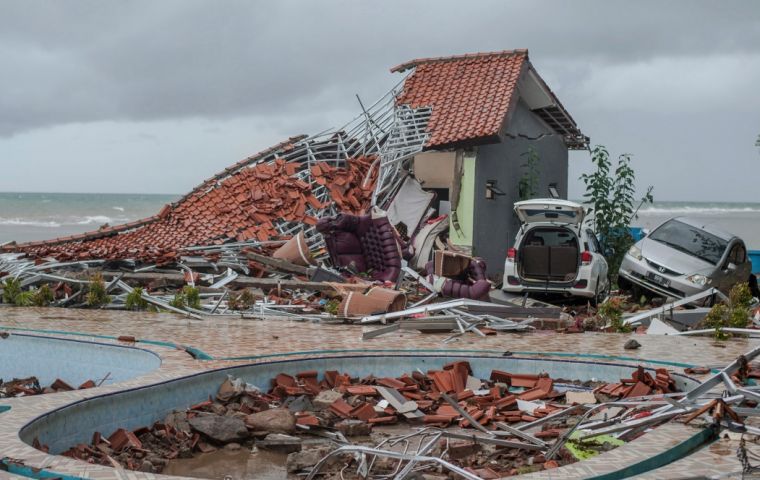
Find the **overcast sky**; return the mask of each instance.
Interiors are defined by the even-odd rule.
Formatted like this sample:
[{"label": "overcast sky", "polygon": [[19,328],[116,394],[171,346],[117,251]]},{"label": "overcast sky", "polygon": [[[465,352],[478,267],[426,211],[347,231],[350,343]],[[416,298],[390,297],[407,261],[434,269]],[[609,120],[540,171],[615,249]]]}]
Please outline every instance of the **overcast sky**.
[{"label": "overcast sky", "polygon": [[[653,183],[657,200],[760,201],[760,153],[754,144],[760,128],[760,2],[564,1],[330,1],[52,1],[0,2],[0,191],[182,193],[230,164],[294,134],[313,133],[344,123],[357,113],[356,93],[368,102],[384,93],[402,78],[388,68],[412,58],[528,47],[531,61],[594,144],[605,144],[612,153],[632,153],[640,187]],[[570,197],[580,196],[579,174],[589,166],[588,153],[571,153]]]}]

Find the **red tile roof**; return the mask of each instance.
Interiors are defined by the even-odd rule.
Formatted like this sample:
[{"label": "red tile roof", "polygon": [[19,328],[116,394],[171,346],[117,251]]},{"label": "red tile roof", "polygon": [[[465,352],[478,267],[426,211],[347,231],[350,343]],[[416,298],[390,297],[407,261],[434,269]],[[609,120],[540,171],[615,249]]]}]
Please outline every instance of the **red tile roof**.
[{"label": "red tile roof", "polygon": [[427,127],[431,135],[426,145],[427,148],[442,148],[465,142],[495,142],[509,110],[517,99],[515,92],[520,75],[529,65],[527,50],[511,50],[506,51],[414,60],[395,67],[390,71],[399,72],[414,68],[414,72],[405,81],[402,93],[396,101],[400,104],[405,104],[414,108],[431,107],[432,113]]},{"label": "red tile roof", "polygon": [[[313,193],[311,185],[294,175],[306,166],[296,162],[288,162],[280,156],[293,149],[293,142],[303,137],[294,137],[233,165],[217,175],[205,181],[177,202],[166,206],[157,215],[139,221],[64,238],[6,246],[3,250],[29,253],[32,257],[52,256],[62,261],[92,259],[114,260],[127,258],[160,263],[170,263],[178,257],[181,249],[188,246],[219,244],[231,241],[258,240],[264,241],[279,236],[273,224],[279,220],[310,225],[317,223],[312,213],[326,207]],[[339,168],[320,161],[313,164],[310,173],[318,185],[326,185],[331,197],[343,211],[358,213],[368,208],[374,184],[372,175],[366,186],[362,184],[375,158],[371,157],[349,158],[345,167]]]}]

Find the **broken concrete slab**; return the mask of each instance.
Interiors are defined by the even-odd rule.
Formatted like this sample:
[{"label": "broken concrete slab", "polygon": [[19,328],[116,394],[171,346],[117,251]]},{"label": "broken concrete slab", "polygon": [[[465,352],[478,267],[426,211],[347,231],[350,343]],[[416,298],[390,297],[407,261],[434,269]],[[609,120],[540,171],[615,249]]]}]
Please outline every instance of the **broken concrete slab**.
[{"label": "broken concrete slab", "polygon": [[237,442],[246,439],[249,435],[245,422],[239,418],[217,415],[201,415],[189,419],[188,422],[193,430],[197,431],[205,435],[212,440],[221,443]]}]

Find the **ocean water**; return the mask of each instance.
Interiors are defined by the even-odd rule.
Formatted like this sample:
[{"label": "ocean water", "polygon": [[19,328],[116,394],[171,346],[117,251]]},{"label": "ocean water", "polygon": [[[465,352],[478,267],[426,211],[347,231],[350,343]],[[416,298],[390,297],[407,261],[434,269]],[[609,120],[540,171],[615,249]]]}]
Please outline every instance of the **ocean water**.
[{"label": "ocean water", "polygon": [[[40,240],[64,236],[94,230],[106,223],[113,225],[132,221],[156,214],[164,205],[178,199],[180,195],[111,194],[13,193],[0,193],[0,242]],[[687,216],[699,219],[733,233],[744,239],[750,249],[760,250],[760,203],[684,202],[656,202],[641,209],[631,225],[652,229],[664,221],[675,216]]]},{"label": "ocean water", "polygon": [[162,206],[178,199],[180,195],[112,194],[37,193],[0,193],[0,242],[40,240],[70,235],[94,230],[104,224],[115,225],[132,221],[150,216],[159,212]]},{"label": "ocean water", "polygon": [[742,238],[749,249],[760,250],[760,203],[712,202],[655,202],[651,205],[648,205],[640,210],[637,217],[630,223],[634,226],[643,227],[651,230],[670,218],[680,216],[694,218],[732,233]]}]

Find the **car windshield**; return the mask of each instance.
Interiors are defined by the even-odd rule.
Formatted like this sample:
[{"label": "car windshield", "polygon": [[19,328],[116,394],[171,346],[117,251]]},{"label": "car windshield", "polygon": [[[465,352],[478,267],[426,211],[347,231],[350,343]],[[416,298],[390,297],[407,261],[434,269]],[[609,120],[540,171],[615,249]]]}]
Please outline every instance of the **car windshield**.
[{"label": "car windshield", "polygon": [[727,247],[727,241],[722,239],[703,230],[676,220],[670,220],[656,229],[649,237],[650,238],[680,251],[701,259],[715,265],[719,263]]}]

